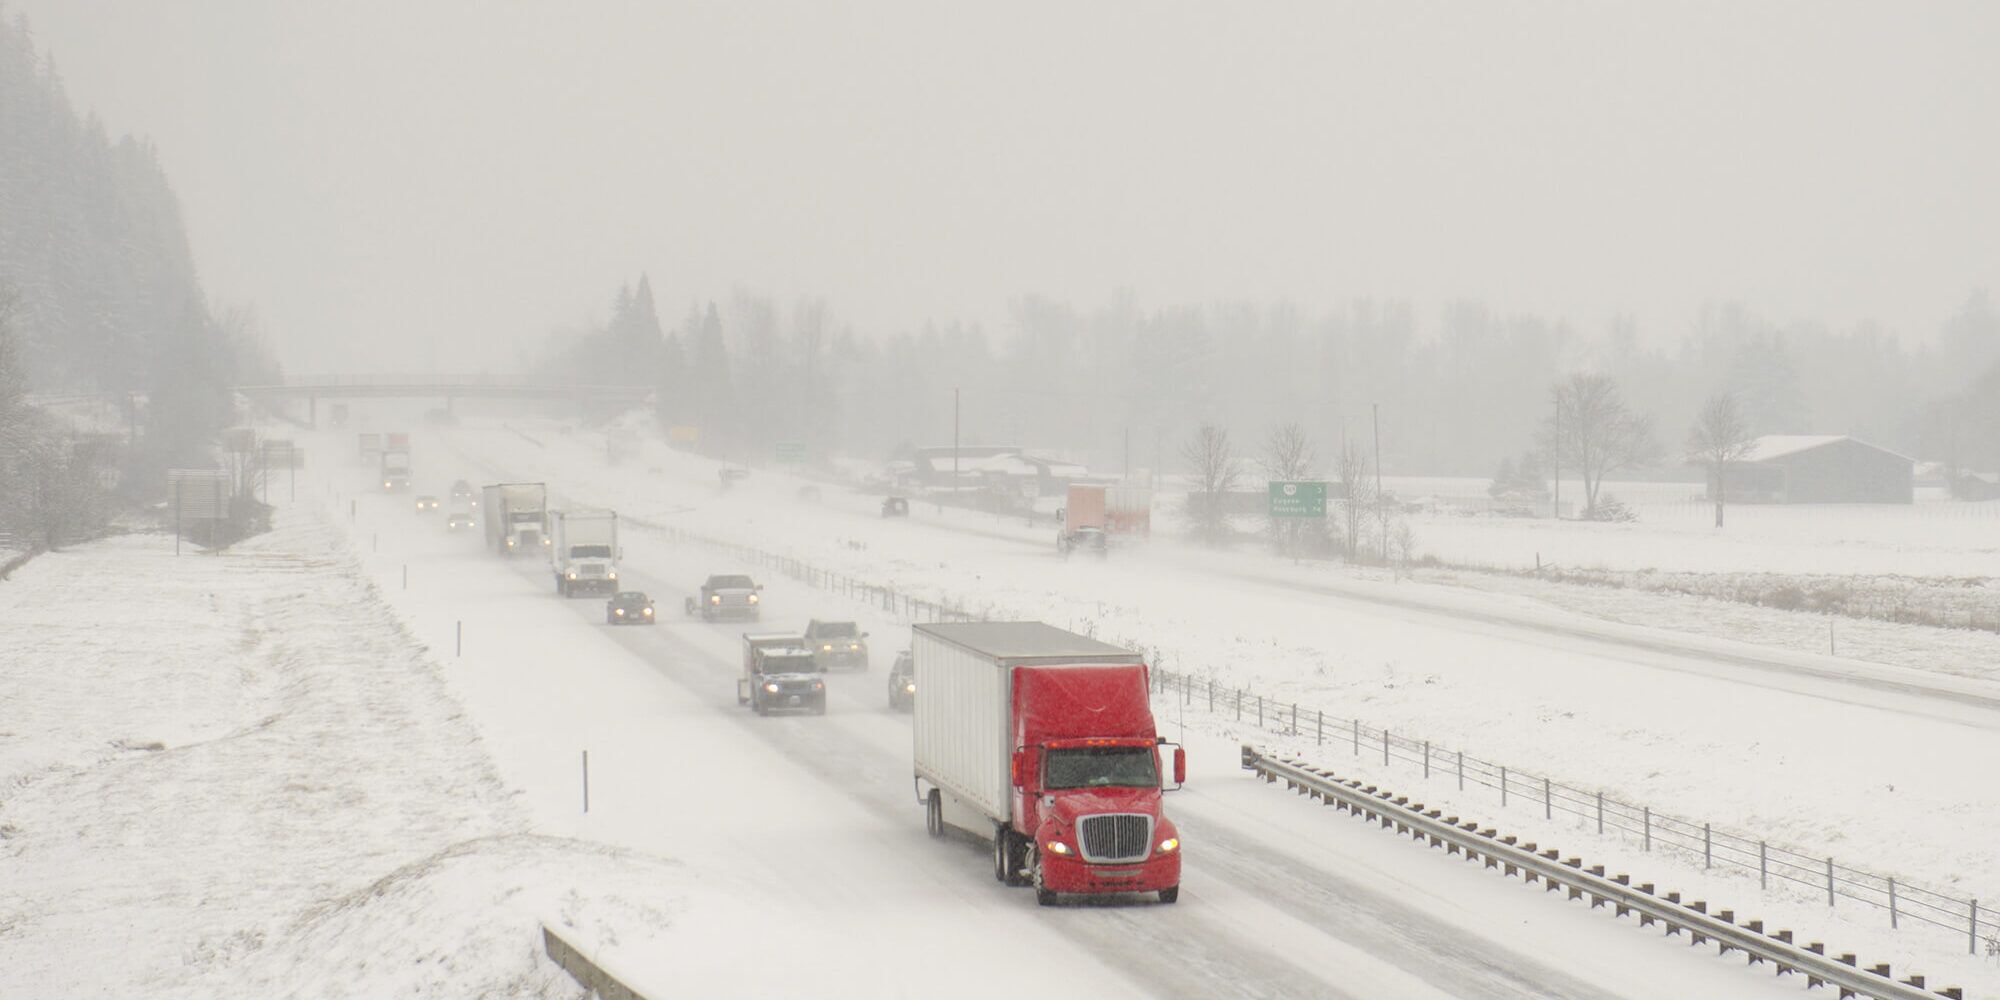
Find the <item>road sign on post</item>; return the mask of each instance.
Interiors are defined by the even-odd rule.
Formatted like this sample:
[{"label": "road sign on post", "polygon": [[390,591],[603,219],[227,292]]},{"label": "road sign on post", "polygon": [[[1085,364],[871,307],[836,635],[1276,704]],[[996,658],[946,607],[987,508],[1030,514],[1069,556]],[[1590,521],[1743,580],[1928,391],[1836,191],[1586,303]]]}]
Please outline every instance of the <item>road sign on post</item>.
[{"label": "road sign on post", "polygon": [[774,446],[776,463],[785,464],[802,464],[805,460],[806,449],[804,444],[800,442],[777,442]]},{"label": "road sign on post", "polygon": [[1324,518],[1326,514],[1327,482],[1319,481],[1291,482],[1272,481],[1268,483],[1269,495],[1269,515],[1275,518]]}]

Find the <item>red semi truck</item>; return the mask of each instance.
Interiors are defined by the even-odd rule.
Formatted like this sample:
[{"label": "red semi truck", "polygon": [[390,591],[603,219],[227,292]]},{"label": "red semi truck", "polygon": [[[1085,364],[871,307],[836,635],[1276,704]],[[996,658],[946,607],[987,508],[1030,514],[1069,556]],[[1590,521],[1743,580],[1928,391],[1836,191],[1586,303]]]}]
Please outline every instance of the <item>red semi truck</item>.
[{"label": "red semi truck", "polygon": [[933,838],[958,828],[992,840],[995,878],[1009,885],[1034,885],[1040,905],[1054,905],[1059,894],[1156,893],[1164,904],[1177,900],[1181,873],[1179,832],[1162,811],[1162,754],[1170,746],[1173,788],[1185,782],[1185,751],[1158,737],[1149,703],[1149,669],[1139,654],[1037,622],[922,623],[914,627],[914,781]]}]

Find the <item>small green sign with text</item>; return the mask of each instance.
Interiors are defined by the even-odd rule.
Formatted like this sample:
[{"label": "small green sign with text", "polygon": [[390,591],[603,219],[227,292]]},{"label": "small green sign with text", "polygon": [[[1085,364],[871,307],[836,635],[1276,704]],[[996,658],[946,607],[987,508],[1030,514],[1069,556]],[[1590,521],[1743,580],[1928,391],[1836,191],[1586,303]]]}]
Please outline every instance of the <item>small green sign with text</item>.
[{"label": "small green sign with text", "polygon": [[775,461],[782,464],[801,464],[805,461],[806,453],[806,446],[800,442],[776,442],[775,447]]},{"label": "small green sign with text", "polygon": [[1290,482],[1271,481],[1269,485],[1269,514],[1275,518],[1324,518],[1326,514],[1327,483],[1322,481]]}]

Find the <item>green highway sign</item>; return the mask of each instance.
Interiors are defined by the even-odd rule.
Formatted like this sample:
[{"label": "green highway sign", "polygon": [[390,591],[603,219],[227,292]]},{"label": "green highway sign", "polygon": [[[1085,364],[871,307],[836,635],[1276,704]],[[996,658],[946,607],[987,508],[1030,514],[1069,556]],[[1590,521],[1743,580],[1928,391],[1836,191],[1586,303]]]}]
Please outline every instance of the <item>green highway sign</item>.
[{"label": "green highway sign", "polygon": [[806,446],[800,442],[776,442],[775,447],[775,461],[782,464],[802,464],[806,457]]},{"label": "green highway sign", "polygon": [[1327,483],[1322,481],[1290,482],[1271,481],[1269,485],[1269,514],[1275,518],[1324,518],[1326,514]]}]

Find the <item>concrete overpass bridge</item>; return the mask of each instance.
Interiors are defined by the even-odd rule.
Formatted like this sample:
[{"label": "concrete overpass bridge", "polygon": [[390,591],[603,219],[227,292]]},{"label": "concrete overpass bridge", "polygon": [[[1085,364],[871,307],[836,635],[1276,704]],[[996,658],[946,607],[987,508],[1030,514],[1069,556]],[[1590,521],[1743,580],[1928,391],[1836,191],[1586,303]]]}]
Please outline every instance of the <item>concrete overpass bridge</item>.
[{"label": "concrete overpass bridge", "polygon": [[316,427],[319,400],[378,399],[382,398],[439,399],[448,413],[460,398],[566,401],[623,408],[642,404],[653,398],[653,386],[585,384],[514,375],[476,375],[429,373],[295,376],[277,384],[234,386],[232,391],[281,413],[288,404],[304,403],[307,425]]}]

